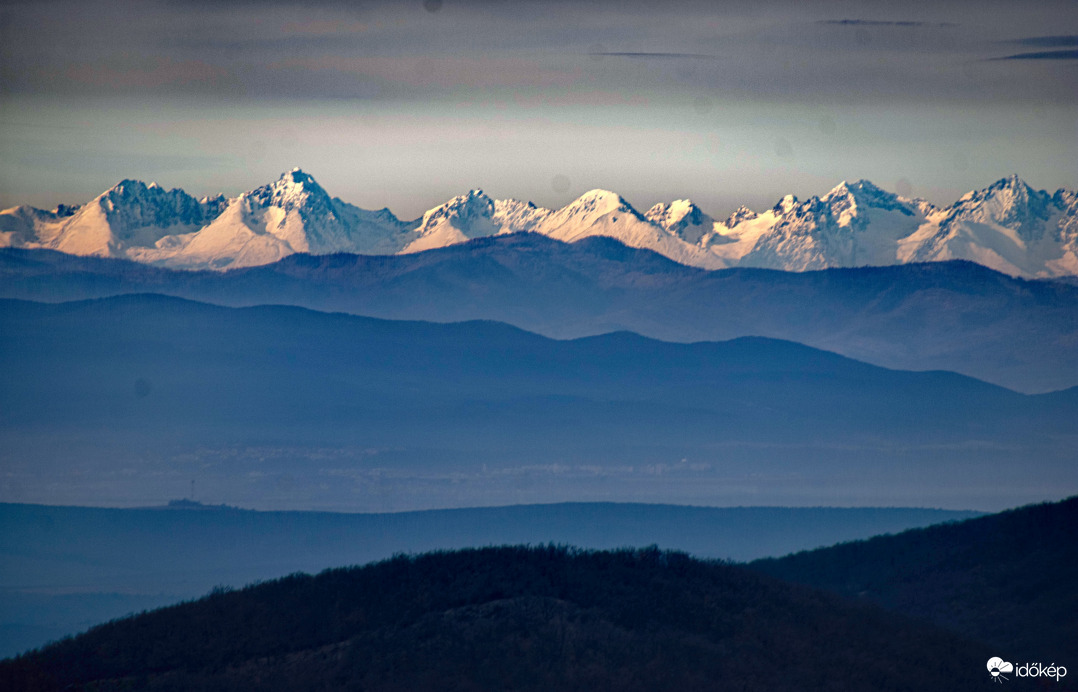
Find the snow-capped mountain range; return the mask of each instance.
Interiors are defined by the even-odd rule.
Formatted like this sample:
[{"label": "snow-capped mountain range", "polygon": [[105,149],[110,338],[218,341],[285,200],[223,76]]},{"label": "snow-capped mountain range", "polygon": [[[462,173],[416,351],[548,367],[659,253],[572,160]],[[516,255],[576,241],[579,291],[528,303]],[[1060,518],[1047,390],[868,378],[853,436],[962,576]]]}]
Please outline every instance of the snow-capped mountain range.
[{"label": "snow-capped mountain range", "polygon": [[119,257],[177,268],[223,269],[271,263],[292,253],[398,254],[444,247],[478,237],[528,231],[570,243],[589,236],[610,236],[629,246],[653,250],[679,263],[711,269],[744,266],[800,271],[837,267],[967,259],[1011,275],[1030,277],[1078,276],[1078,193],[1061,188],[1053,194],[1032,189],[1016,176],[1004,178],[944,208],[884,191],[868,181],[843,182],[824,195],[802,201],[789,194],[770,209],[759,212],[742,207],[720,222],[686,199],[655,205],[643,215],[617,193],[593,189],[561,209],[552,210],[514,199],[494,200],[479,189],[454,198],[412,221],[400,220],[387,209],[367,211],[330,196],[311,176],[296,167],[273,183],[229,199],[221,195],[197,199],[182,191],[126,179],[80,208],[62,205],[51,212],[23,205],[0,212],[0,247],[49,248],[73,254]]}]

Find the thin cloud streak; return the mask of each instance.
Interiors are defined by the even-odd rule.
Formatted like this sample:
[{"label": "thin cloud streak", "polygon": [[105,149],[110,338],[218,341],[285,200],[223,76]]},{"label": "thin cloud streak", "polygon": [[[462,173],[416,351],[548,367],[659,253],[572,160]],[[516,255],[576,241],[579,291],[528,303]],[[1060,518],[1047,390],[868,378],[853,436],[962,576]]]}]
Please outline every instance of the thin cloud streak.
[{"label": "thin cloud streak", "polygon": [[[115,0],[58,0],[56,9],[30,4],[6,11],[0,46],[0,93],[82,98],[88,95],[204,97],[238,99],[348,99],[422,103],[507,101],[554,104],[596,90],[625,93],[628,102],[732,98],[787,103],[860,103],[881,101],[1020,103],[1045,99],[1073,101],[1077,93],[1068,75],[1033,71],[1023,80],[962,66],[1021,50],[998,48],[1005,35],[984,35],[983,13],[973,15],[956,30],[953,20],[966,14],[952,9],[888,7],[898,18],[876,18],[885,8],[865,7],[866,17],[843,17],[828,0],[757,7],[687,1],[663,6],[663,12],[640,4],[541,2],[491,3],[447,0],[436,15],[425,11],[418,0],[410,7],[378,1],[342,4],[339,0],[316,1],[300,7],[288,3],[235,1],[212,6],[184,1],[125,3]],[[1037,45],[1071,40],[1073,33],[1039,16],[1048,10],[1019,13],[996,0],[984,9],[1002,17],[997,22]],[[1063,37],[1040,36],[1054,30]]]},{"label": "thin cloud streak", "polygon": [[933,22],[902,20],[902,21],[878,20],[851,19],[831,19],[827,20],[820,20],[815,23],[825,25],[886,27],[914,28],[921,27],[955,27],[960,26],[956,23],[948,22]]},{"label": "thin cloud streak", "polygon": [[[950,200],[983,181],[1015,168],[1045,186],[1075,186],[1074,108],[1078,103],[1078,77],[1070,51],[1078,46],[1078,22],[1071,0],[1049,0],[1023,5],[1006,0],[961,0],[935,4],[873,0],[851,9],[847,1],[677,0],[663,4],[606,0],[444,0],[437,14],[426,11],[421,0],[393,4],[384,0],[142,0],[62,0],[16,3],[0,0],[0,149],[0,199],[13,204],[41,199],[49,205],[98,194],[117,175],[165,179],[181,168],[177,185],[239,191],[249,178],[270,178],[295,165],[308,167],[350,200],[420,210],[470,188],[502,186],[501,196],[528,196],[562,174],[577,186],[604,187],[650,202],[690,194],[721,210],[726,202],[768,205],[787,192],[812,192],[843,178],[908,179],[921,194]],[[201,175],[190,165],[155,158],[191,151],[225,160]],[[93,160],[116,150],[127,161],[97,176]],[[39,122],[72,127],[62,131],[10,124]]]},{"label": "thin cloud streak", "polygon": [[690,53],[664,52],[644,52],[640,51],[634,52],[625,51],[623,52],[591,52],[588,56],[597,57],[621,57],[641,59],[686,59],[717,60],[721,57],[714,55]]},{"label": "thin cloud streak", "polygon": [[1030,60],[1078,60],[1078,49],[1071,50],[1049,51],[1023,53],[1007,56],[988,59],[991,61],[1007,61]]}]

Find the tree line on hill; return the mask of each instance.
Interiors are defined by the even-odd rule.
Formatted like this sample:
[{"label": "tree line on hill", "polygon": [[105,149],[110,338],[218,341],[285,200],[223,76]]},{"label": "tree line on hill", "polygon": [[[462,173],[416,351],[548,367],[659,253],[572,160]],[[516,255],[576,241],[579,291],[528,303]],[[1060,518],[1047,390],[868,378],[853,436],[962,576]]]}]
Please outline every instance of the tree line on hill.
[{"label": "tree line on hill", "polygon": [[328,570],[316,576],[300,574],[234,591],[220,589],[201,599],[101,625],[84,634],[0,663],[0,687],[22,690],[91,689],[424,690],[550,689],[609,690],[759,689],[872,690],[974,689],[986,654],[982,646],[941,629],[757,574],[738,566],[701,560],[655,548],[598,552],[547,546],[473,549],[397,557],[367,566]]}]

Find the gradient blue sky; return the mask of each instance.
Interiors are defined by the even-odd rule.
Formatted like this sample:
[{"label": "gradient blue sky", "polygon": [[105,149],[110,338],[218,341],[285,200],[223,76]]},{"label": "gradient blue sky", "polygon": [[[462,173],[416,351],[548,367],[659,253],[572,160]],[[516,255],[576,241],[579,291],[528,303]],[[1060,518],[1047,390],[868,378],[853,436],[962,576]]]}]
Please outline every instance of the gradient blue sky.
[{"label": "gradient blue sky", "polygon": [[1073,0],[1020,3],[995,0],[932,2],[606,2],[417,0],[413,2],[116,0],[0,1],[0,205],[83,203],[126,176],[202,194],[249,190],[298,165],[314,175],[330,193],[366,208],[388,207],[408,218],[472,187],[556,208],[595,186],[616,190],[639,208],[686,195],[720,217],[737,206],[770,207],[782,194],[819,195],[843,179],[868,178],[885,188],[943,203],[1013,172],[1040,189],[1078,188],[1078,4]]}]

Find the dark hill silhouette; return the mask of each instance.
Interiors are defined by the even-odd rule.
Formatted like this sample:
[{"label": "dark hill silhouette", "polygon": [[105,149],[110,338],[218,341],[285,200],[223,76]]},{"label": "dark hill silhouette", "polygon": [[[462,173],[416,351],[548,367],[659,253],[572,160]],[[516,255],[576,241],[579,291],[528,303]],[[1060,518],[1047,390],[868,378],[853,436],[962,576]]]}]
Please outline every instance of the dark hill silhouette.
[{"label": "dark hill silhouette", "polygon": [[831,591],[848,597],[878,603],[902,613],[928,620],[998,646],[1000,656],[1065,665],[1078,661],[1078,496],[1061,502],[1035,505],[951,524],[939,525],[751,563],[753,570]]},{"label": "dark hill silhouette", "polygon": [[744,336],[763,336],[795,341],[894,369],[949,369],[1026,392],[1041,392],[1078,385],[1078,286],[1066,282],[1018,280],[965,261],[794,273],[746,268],[709,272],[680,265],[650,251],[629,248],[610,238],[593,237],[569,245],[531,233],[478,239],[442,249],[401,256],[292,255],[274,264],[224,272],[176,272],[120,260],[70,256],[48,251],[0,249],[0,297],[48,301],[74,300],[128,293],[155,292],[231,306],[286,304],[386,318],[448,321],[491,319],[563,339],[625,329],[667,341],[724,340]]},{"label": "dark hill silhouette", "polygon": [[748,560],[970,516],[974,513],[910,508],[722,508],[622,503],[571,503],[366,514],[315,512],[261,512],[175,500],[164,507],[127,509],[9,504],[0,505],[0,657],[14,655],[116,617],[201,596],[219,584],[235,587],[300,571],[315,572],[331,566],[367,563],[397,554],[493,545],[557,543],[599,549],[658,544],[706,558]]},{"label": "dark hill silhouette", "polygon": [[608,552],[506,547],[397,558],[360,568],[330,570],[315,576],[297,575],[102,625],[80,636],[0,664],[0,685],[19,690],[85,689],[414,690],[766,690],[983,690],[989,649],[936,628],[722,564],[707,563],[656,549]]}]

